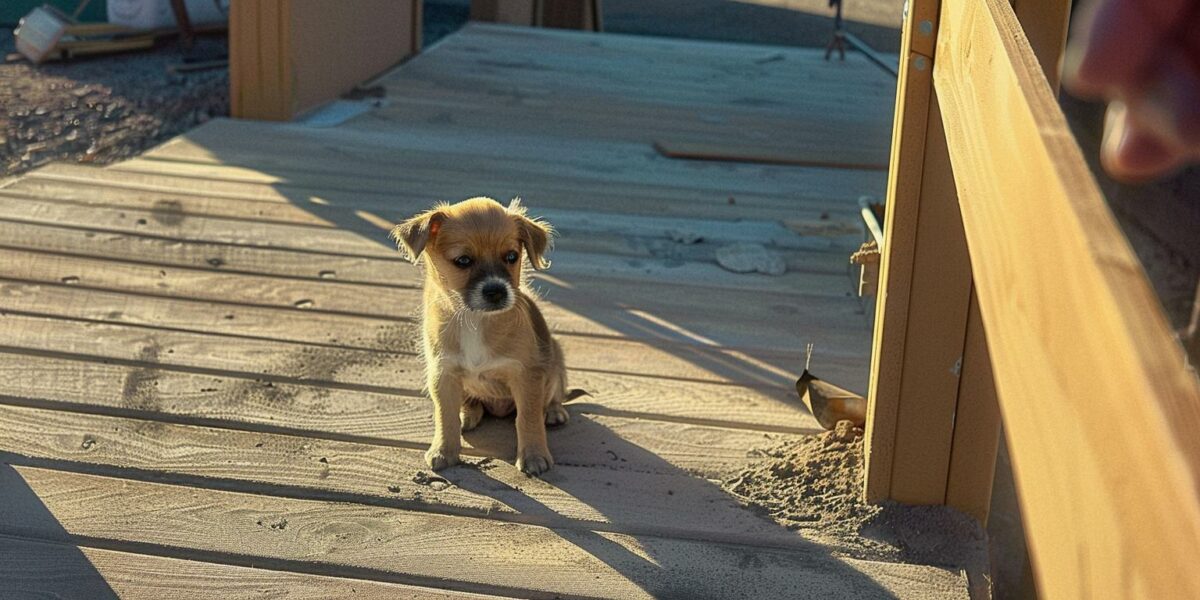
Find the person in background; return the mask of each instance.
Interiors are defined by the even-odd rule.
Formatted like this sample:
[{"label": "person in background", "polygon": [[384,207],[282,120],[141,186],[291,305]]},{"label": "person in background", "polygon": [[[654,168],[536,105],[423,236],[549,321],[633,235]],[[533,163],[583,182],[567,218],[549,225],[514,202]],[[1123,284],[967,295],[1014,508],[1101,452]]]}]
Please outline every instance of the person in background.
[{"label": "person in background", "polygon": [[1104,168],[1114,178],[1128,182],[1138,182],[1170,174],[1174,170],[1200,161],[1200,0],[1091,0],[1082,7],[1081,22],[1074,27],[1064,63],[1064,86],[1078,97],[1109,101],[1100,156]]}]

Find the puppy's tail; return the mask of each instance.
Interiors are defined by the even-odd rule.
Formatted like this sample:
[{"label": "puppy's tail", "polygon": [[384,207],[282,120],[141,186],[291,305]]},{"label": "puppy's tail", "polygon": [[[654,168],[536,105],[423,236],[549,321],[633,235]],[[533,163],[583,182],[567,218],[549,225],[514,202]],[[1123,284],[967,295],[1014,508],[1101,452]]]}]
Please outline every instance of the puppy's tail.
[{"label": "puppy's tail", "polygon": [[577,399],[584,396],[592,397],[592,394],[585,390],[580,388],[572,388],[566,393],[565,397],[564,402],[569,402]]}]

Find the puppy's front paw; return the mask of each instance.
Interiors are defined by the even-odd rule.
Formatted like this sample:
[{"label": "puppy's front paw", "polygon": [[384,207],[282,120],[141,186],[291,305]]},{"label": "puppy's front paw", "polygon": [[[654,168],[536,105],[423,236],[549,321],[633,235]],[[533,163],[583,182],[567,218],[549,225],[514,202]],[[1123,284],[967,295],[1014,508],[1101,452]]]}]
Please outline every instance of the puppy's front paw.
[{"label": "puppy's front paw", "polygon": [[532,476],[537,476],[547,471],[553,466],[554,462],[548,450],[543,449],[539,450],[527,450],[521,453],[516,462],[516,467],[522,472]]},{"label": "puppy's front paw", "polygon": [[545,423],[549,426],[555,426],[565,424],[569,418],[569,414],[563,405],[558,402],[553,402],[546,408],[545,415]]},{"label": "puppy's front paw", "polygon": [[430,468],[435,471],[441,470],[458,464],[459,460],[458,452],[453,452],[447,449],[432,447],[425,453],[425,461]]}]

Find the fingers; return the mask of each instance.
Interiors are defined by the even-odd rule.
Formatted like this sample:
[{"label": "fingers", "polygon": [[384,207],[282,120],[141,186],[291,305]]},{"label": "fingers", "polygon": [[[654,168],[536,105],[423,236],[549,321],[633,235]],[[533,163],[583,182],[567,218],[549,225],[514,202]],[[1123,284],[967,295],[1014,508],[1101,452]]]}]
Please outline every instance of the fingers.
[{"label": "fingers", "polygon": [[1165,144],[1153,130],[1140,125],[1133,120],[1124,104],[1120,102],[1113,102],[1108,109],[1101,149],[1101,162],[1106,171],[1115,179],[1129,183],[1138,183],[1154,178],[1177,168],[1180,163],[1180,155]]},{"label": "fingers", "polygon": [[1111,100],[1101,152],[1102,165],[1114,178],[1134,182],[1160,176],[1190,161],[1200,159],[1200,55],[1193,50],[1200,42],[1200,28],[1189,27],[1192,15],[1200,15],[1200,0],[1163,0],[1148,3],[1135,0],[1101,0],[1085,8],[1065,61],[1064,83],[1070,92],[1083,97]]}]

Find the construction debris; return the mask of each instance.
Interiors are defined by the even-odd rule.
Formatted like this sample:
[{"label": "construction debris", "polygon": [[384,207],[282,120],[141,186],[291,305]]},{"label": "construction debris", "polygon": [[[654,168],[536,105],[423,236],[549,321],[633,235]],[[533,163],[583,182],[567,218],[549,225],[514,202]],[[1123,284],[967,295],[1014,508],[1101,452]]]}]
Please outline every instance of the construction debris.
[{"label": "construction debris", "polygon": [[813,344],[806,346],[806,363],[805,368],[796,384],[796,389],[802,400],[822,427],[831,431],[839,421],[849,421],[856,427],[864,427],[866,418],[866,399],[859,395],[819,379],[809,371],[812,356]]},{"label": "construction debris", "polygon": [[850,256],[851,264],[860,265],[860,275],[858,287],[858,293],[859,297],[872,296],[877,293],[881,255],[878,245],[874,239],[862,244],[859,249]]}]

